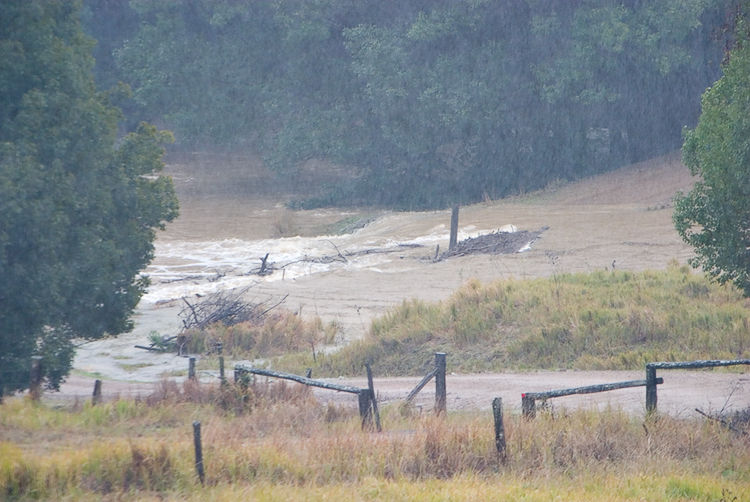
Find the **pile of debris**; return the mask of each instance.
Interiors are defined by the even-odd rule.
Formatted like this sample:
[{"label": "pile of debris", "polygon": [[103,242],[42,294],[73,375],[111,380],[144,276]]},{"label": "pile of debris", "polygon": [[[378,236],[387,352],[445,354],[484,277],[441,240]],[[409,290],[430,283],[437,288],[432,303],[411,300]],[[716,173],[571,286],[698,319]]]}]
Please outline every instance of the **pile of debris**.
[{"label": "pile of debris", "polygon": [[236,290],[222,291],[210,295],[200,302],[190,303],[186,298],[182,298],[187,306],[178,314],[182,319],[184,331],[194,328],[200,330],[212,324],[220,322],[227,326],[249,321],[261,322],[268,312],[279,306],[285,300],[286,296],[279,301],[271,304],[272,298],[246,300],[245,297],[252,286]]},{"label": "pile of debris", "polygon": [[458,242],[453,248],[441,254],[436,261],[440,261],[451,257],[478,254],[510,254],[524,251],[530,249],[530,247],[548,227],[546,226],[537,231],[527,231],[505,232],[497,231],[490,234],[483,235]]}]

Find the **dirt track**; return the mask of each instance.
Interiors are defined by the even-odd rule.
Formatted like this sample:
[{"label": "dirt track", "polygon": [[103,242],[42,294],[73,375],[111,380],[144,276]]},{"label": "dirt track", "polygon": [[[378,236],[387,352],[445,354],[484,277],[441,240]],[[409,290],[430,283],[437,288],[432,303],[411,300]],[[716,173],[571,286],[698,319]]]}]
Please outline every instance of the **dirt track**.
[{"label": "dirt track", "polygon": [[[288,212],[283,206],[294,194],[309,193],[324,181],[348,174],[309,164],[302,176],[281,186],[253,157],[196,155],[171,158],[167,170],[174,178],[181,205],[181,217],[158,236],[156,261],[148,271],[154,279],[154,293],[142,301],[134,332],[115,341],[96,342],[80,349],[76,370],[119,380],[154,381],[162,372],[187,367],[185,360],[132,349],[133,343],[144,343],[152,329],[169,336],[179,330],[179,298],[219,287],[232,287],[259,279],[258,294],[287,298],[285,307],[338,322],[347,340],[363,336],[371,319],[410,297],[434,302],[445,299],[466,280],[522,279],[548,276],[561,272],[582,272],[613,267],[626,270],[663,269],[672,258],[684,264],[693,251],[680,240],[672,226],[670,200],[679,189],[689,189],[693,181],[675,153],[592,179],[512,200],[483,203],[460,209],[460,236],[469,237],[511,224],[524,231],[549,227],[527,252],[512,255],[455,257],[433,264],[435,245],[447,249],[450,211],[395,213],[365,210],[376,219],[358,232],[342,237],[311,238],[330,224],[357,213],[357,209]],[[453,408],[486,408],[498,394],[515,406],[522,392],[643,378],[640,374],[615,375],[609,372],[569,372],[449,376],[449,405]],[[721,408],[734,387],[731,405],[750,406],[750,390],[744,376],[711,372],[665,377],[659,408],[682,414],[696,407]],[[268,251],[279,266],[286,256],[345,253],[368,248],[390,246],[397,251],[300,269],[294,274],[291,267],[263,280],[245,274]],[[415,379],[376,380],[376,386],[383,400],[398,399],[414,386]],[[609,393],[625,408],[636,412],[643,408],[643,388]],[[590,396],[555,399],[551,404],[590,406],[610,399]],[[79,395],[91,382],[78,376],[63,388],[66,395]],[[118,382],[124,393],[141,391],[145,388]],[[393,248],[403,242],[424,243],[424,247]],[[291,232],[304,237],[273,239]],[[429,393],[418,404],[430,407]]]}]

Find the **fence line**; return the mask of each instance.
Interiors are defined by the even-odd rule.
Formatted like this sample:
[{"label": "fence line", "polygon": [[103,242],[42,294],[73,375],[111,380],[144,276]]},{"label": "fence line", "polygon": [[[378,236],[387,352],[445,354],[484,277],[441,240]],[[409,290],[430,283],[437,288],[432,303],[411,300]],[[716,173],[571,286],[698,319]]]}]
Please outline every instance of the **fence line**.
[{"label": "fence line", "polygon": [[446,387],[446,353],[435,353],[435,367],[428,373],[424,377],[410,393],[405,400],[403,404],[408,405],[433,377],[435,379],[435,411],[437,415],[446,413],[447,394]]},{"label": "fence line", "polygon": [[377,432],[381,431],[379,412],[377,410],[376,398],[372,384],[371,371],[368,364],[368,388],[362,388],[326,382],[297,375],[264,369],[255,368],[235,365],[235,382],[242,373],[250,373],[258,375],[295,381],[302,384],[326,389],[355,394],[358,396],[358,403],[363,429],[371,427],[374,413],[376,420]]},{"label": "fence line", "polygon": [[[531,418],[535,417],[536,403],[536,399],[545,400],[551,398],[580,394],[598,393],[621,389],[648,385],[648,380],[635,380],[633,381],[627,381],[596,385],[539,392],[531,392],[522,394],[522,412],[524,416]],[[663,384],[663,379],[657,378],[654,385]]]},{"label": "fence line", "polygon": [[750,359],[738,359],[736,360],[701,360],[682,362],[659,362],[647,363],[646,368],[646,410],[648,414],[657,412],[657,382],[662,379],[656,377],[656,369],[694,369],[710,367],[718,367],[738,365],[750,365]]}]

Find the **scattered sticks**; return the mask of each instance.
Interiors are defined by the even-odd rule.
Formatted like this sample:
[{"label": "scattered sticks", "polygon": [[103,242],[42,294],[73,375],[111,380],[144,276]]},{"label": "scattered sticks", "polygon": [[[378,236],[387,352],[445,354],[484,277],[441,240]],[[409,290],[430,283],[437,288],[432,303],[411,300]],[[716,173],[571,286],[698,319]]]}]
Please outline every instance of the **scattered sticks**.
[{"label": "scattered sticks", "polygon": [[540,235],[549,227],[544,227],[537,231],[496,232],[467,239],[457,243],[456,245],[440,255],[435,261],[441,261],[447,258],[457,256],[464,256],[478,254],[489,254],[493,255],[502,254],[510,254],[515,253],[539,239]]},{"label": "scattered sticks", "polygon": [[723,418],[711,416],[705,413],[701,410],[695,407],[695,411],[707,418],[718,422],[722,425],[726,427],[734,432],[744,435],[748,435],[748,432],[743,430],[737,429],[732,423],[725,420]]},{"label": "scattered sticks", "polygon": [[248,301],[243,298],[252,286],[231,291],[223,291],[210,295],[198,303],[190,303],[187,298],[182,298],[186,306],[179,314],[182,319],[184,331],[192,328],[203,329],[209,325],[220,322],[226,326],[249,321],[259,321],[269,312],[285,301],[286,296],[276,303],[268,307],[270,297],[263,301],[257,302]]}]

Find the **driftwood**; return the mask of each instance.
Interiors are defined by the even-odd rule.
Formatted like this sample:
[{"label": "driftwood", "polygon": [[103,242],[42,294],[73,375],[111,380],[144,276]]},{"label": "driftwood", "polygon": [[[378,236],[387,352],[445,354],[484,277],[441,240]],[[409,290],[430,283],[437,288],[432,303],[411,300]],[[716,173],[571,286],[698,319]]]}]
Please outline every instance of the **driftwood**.
[{"label": "driftwood", "polygon": [[226,326],[249,321],[260,321],[271,310],[279,306],[285,300],[286,296],[276,303],[269,306],[270,298],[254,303],[243,298],[251,287],[230,291],[224,291],[210,295],[201,301],[194,304],[183,298],[186,307],[179,313],[185,330],[193,328],[202,329],[212,324],[220,322]]},{"label": "driftwood", "polygon": [[722,425],[726,427],[734,432],[744,435],[748,435],[748,432],[737,428],[730,422],[727,421],[722,418],[718,417],[714,417],[709,415],[705,413],[701,410],[695,407],[695,411],[707,418],[718,422]]},{"label": "driftwood", "polygon": [[148,347],[140,345],[135,345],[135,348],[152,351],[159,352],[165,352],[168,348],[170,343],[176,340],[179,336],[172,336],[168,337],[161,338],[161,343],[152,342]]},{"label": "driftwood", "polygon": [[495,232],[474,238],[470,238],[459,242],[452,248],[441,254],[437,261],[456,256],[464,256],[478,254],[489,254],[493,255],[502,254],[511,254],[517,252],[536,241],[540,236],[549,227],[544,227],[537,231]]}]

